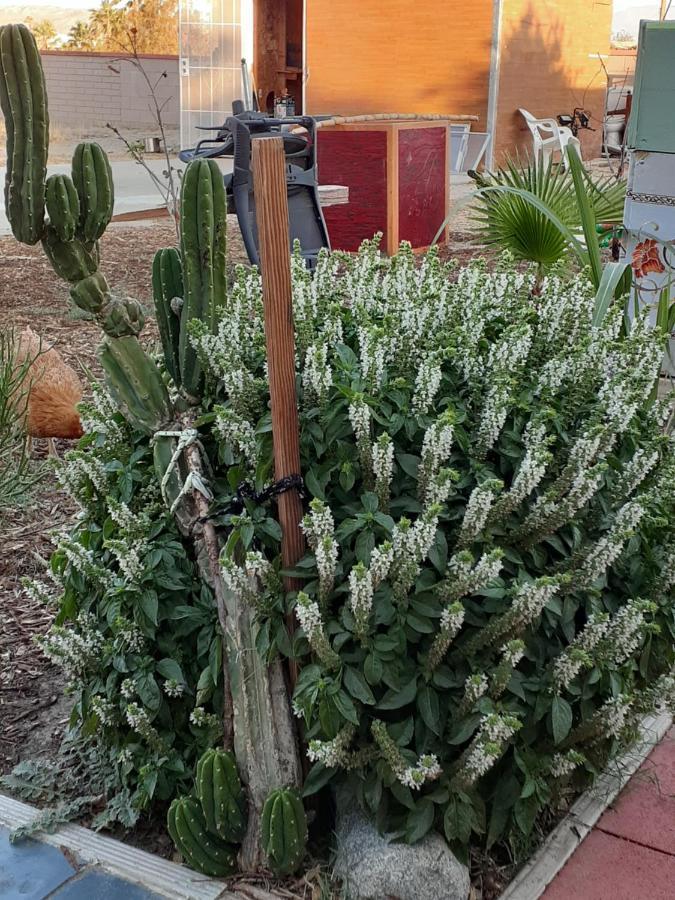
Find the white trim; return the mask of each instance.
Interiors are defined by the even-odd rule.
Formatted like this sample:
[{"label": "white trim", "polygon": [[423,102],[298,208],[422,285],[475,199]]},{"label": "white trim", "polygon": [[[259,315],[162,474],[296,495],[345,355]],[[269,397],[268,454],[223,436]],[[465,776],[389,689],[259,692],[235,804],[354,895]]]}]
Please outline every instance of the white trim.
[{"label": "white trim", "polygon": [[[82,865],[96,865],[117,876],[135,884],[139,884],[169,900],[244,900],[243,895],[229,891],[224,882],[201,875],[187,868],[79,826],[69,824],[60,827],[55,833],[40,833],[38,838],[41,842],[72,851]],[[36,808],[0,793],[0,824],[11,829],[27,824],[41,812]]]},{"label": "white trim", "polygon": [[487,120],[486,129],[489,135],[489,141],[485,157],[486,169],[492,169],[494,162],[494,151],[496,132],[501,56],[502,22],[503,5],[501,0],[493,0],[493,18],[488,99]]},{"label": "white trim", "polygon": [[502,893],[499,900],[538,900],[577,848],[589,834],[601,816],[614,800],[649,754],[664,736],[674,722],[671,715],[663,713],[646,717],[640,725],[638,742],[621,757],[611,762],[593,786],[575,802],[568,813]]}]

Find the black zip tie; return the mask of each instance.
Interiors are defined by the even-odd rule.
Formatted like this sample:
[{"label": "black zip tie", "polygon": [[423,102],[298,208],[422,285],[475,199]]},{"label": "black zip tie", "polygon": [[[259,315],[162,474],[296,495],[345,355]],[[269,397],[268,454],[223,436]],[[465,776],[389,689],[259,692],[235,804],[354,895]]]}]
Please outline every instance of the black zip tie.
[{"label": "black zip tie", "polygon": [[241,513],[245,505],[245,500],[250,500],[257,504],[261,505],[273,498],[291,490],[297,490],[301,499],[305,500],[308,496],[302,476],[298,474],[293,474],[280,479],[258,493],[254,489],[250,483],[244,482],[239,485],[234,498],[230,505],[231,511],[235,514]]}]

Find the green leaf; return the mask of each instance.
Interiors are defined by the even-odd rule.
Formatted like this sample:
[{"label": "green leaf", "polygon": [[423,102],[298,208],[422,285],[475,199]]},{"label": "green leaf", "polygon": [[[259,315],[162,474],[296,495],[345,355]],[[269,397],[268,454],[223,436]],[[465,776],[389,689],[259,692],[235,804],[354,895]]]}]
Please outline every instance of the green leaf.
[{"label": "green leaf", "polygon": [[399,781],[394,781],[390,788],[392,794],[399,803],[411,811],[416,808],[415,800],[409,787],[402,785]]},{"label": "green leaf", "polygon": [[539,803],[536,797],[534,796],[528,798],[518,800],[515,805],[514,810],[514,816],[516,823],[523,834],[527,836],[531,833],[539,808]]},{"label": "green leaf", "polygon": [[590,263],[593,282],[596,290],[600,287],[602,276],[602,265],[599,244],[596,231],[596,221],[595,212],[588,195],[587,185],[584,175],[583,165],[575,147],[569,144],[565,148],[570,171],[574,184],[577,202],[580,211],[588,258]]},{"label": "green leaf", "polygon": [[222,641],[220,636],[216,636],[211,644],[209,651],[209,666],[214,686],[217,685],[222,669]]},{"label": "green leaf", "polygon": [[399,465],[406,474],[415,479],[417,479],[418,472],[420,461],[420,457],[410,454],[404,453],[396,454],[396,459]]},{"label": "green leaf", "polygon": [[316,793],[324,787],[339,771],[335,768],[328,768],[318,761],[311,768],[305,779],[302,792],[302,796],[310,796]]},{"label": "green leaf", "polygon": [[364,665],[364,675],[370,685],[376,685],[380,683],[382,679],[383,665],[379,657],[373,654],[369,654],[366,658]]},{"label": "green leaf", "polygon": [[418,694],[417,701],[418,708],[424,722],[433,733],[439,736],[441,735],[440,707],[438,695],[430,686],[426,685],[421,688]]},{"label": "green leaf", "polygon": [[626,270],[630,268],[630,262],[626,260],[619,262],[612,262],[605,265],[596,293],[594,304],[594,310],[592,323],[593,327],[599,328],[604,321],[615,295],[616,290]]},{"label": "green leaf", "polygon": [[370,557],[375,545],[375,537],[373,533],[370,529],[365,529],[358,534],[355,546],[355,550],[358,560],[368,565],[370,561]]},{"label": "green leaf", "polygon": [[356,699],[368,705],[374,705],[376,700],[363,674],[357,670],[346,666],[343,673],[343,681],[345,686],[351,695]]},{"label": "green leaf", "polygon": [[421,799],[417,804],[416,809],[410,811],[406,820],[406,827],[405,838],[408,843],[413,844],[422,839],[429,831],[432,828],[434,820],[434,807],[433,803],[426,799]]},{"label": "green leaf", "polygon": [[141,596],[139,603],[140,607],[144,614],[155,627],[158,623],[158,608],[159,606],[157,594],[153,591],[146,591]]},{"label": "green leaf", "polygon": [[305,476],[305,484],[308,490],[313,497],[323,500],[325,499],[325,494],[324,489],[313,470],[310,469]]},{"label": "green leaf", "polygon": [[573,714],[572,709],[568,702],[561,697],[555,695],[551,708],[551,717],[553,737],[556,744],[560,744],[567,736],[571,730],[573,719]]},{"label": "green leaf", "polygon": [[473,820],[473,811],[471,807],[456,796],[451,797],[445,812],[444,819],[444,830],[446,838],[449,842],[457,841],[463,844],[468,844],[471,835]]},{"label": "green leaf", "polygon": [[136,675],[135,682],[137,692],[144,706],[153,712],[158,711],[161,701],[161,695],[160,690],[154,677],[151,673],[144,672]]},{"label": "green leaf", "polygon": [[156,668],[157,672],[165,678],[170,680],[174,680],[181,684],[185,684],[185,677],[179,664],[174,660],[170,658],[164,658],[158,662]]},{"label": "green leaf", "polygon": [[355,725],[359,726],[359,716],[353,702],[344,690],[339,690],[332,699],[335,706],[344,719],[351,722]]},{"label": "green leaf", "polygon": [[412,702],[415,698],[417,687],[417,674],[399,691],[388,691],[378,705],[377,709],[386,710],[398,709]]},{"label": "green leaf", "polygon": [[370,513],[375,513],[379,508],[379,500],[377,494],[370,492],[365,492],[362,496],[361,500],[363,508]]}]

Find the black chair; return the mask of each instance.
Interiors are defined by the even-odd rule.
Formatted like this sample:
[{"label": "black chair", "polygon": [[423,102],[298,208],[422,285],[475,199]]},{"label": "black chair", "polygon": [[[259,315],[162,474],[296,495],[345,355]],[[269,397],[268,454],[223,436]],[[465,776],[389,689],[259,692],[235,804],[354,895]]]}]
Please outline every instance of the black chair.
[{"label": "black chair", "polygon": [[[330,248],[329,237],[321,209],[318,188],[316,153],[316,119],[304,116],[281,119],[271,118],[257,112],[245,111],[239,100],[233,104],[233,114],[223,126],[202,129],[216,131],[215,137],[202,139],[195,148],[179,152],[180,159],[184,162],[202,158],[233,157],[234,162],[233,173],[224,178],[228,201],[228,212],[236,213],[249,260],[254,266],[259,264],[259,247],[255,206],[255,198],[251,166],[251,146],[253,140],[274,135],[282,137],[286,161],[286,178],[289,213],[289,244],[299,241],[302,254],[310,270],[314,269],[319,251],[323,248]],[[294,126],[300,130],[289,130]]]}]

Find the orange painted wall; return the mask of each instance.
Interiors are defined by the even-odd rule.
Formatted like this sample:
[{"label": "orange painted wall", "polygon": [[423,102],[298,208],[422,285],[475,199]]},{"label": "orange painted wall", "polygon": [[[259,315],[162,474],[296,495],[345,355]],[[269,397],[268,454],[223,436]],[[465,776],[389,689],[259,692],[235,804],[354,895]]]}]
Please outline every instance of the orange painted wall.
[{"label": "orange painted wall", "polygon": [[330,113],[340,115],[380,113],[476,114],[481,119],[473,128],[484,131],[487,111],[493,8],[493,0],[412,0],[307,0],[307,58],[306,111],[311,114]]},{"label": "orange painted wall", "polygon": [[600,151],[606,82],[599,60],[589,58],[590,53],[608,54],[611,26],[612,0],[503,0],[500,77],[495,158],[497,162],[507,153],[531,147],[530,135],[516,109],[524,107],[537,117],[554,117],[560,113],[572,113],[574,106],[582,106],[592,113],[592,126],[598,130],[580,132],[583,157],[590,158],[599,155]]}]

